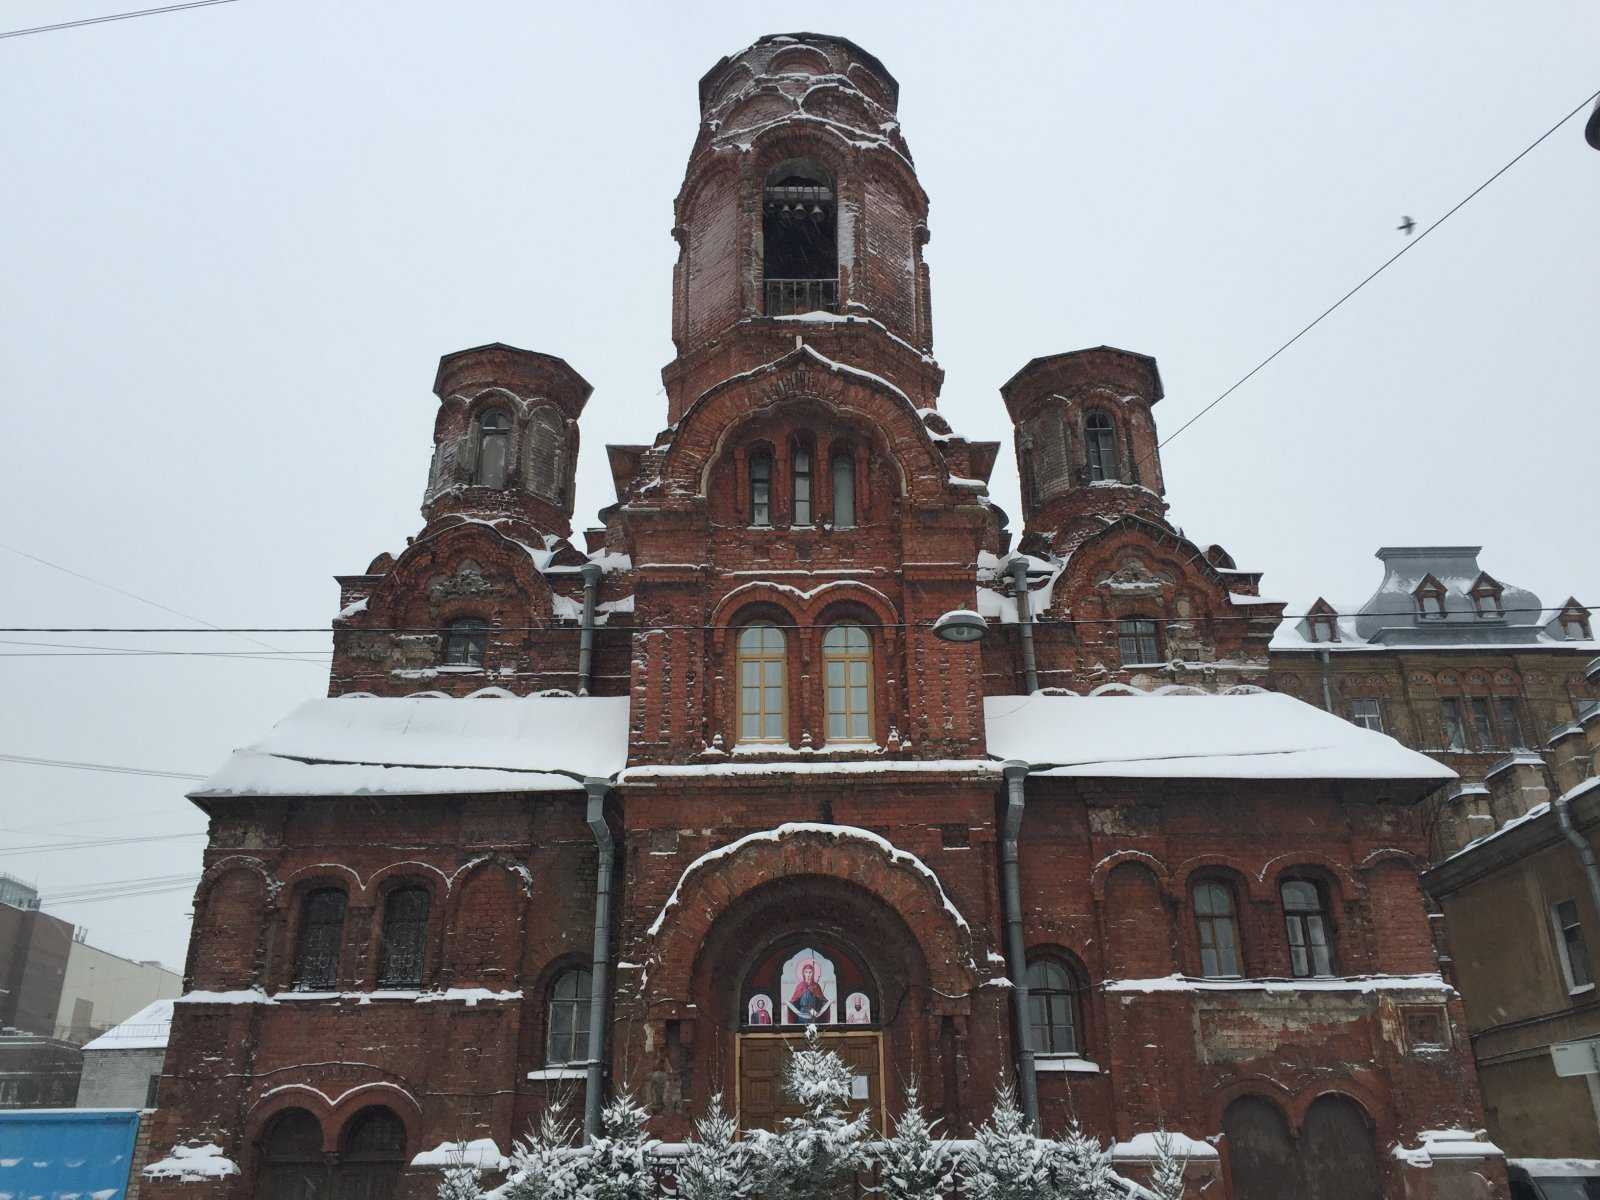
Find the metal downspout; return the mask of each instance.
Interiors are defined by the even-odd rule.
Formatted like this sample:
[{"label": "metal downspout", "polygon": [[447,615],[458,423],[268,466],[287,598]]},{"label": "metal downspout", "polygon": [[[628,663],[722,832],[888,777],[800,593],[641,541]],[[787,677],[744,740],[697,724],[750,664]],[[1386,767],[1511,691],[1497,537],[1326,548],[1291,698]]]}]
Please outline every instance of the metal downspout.
[{"label": "metal downspout", "polygon": [[1600,915],[1600,864],[1589,842],[1576,828],[1571,818],[1569,802],[1564,793],[1551,801],[1564,837],[1574,846],[1585,873],[1596,913]]},{"label": "metal downspout", "polygon": [[1036,692],[1039,686],[1033,638],[1033,620],[1031,612],[1027,574],[1027,560],[1020,554],[1008,559],[1008,568],[1011,573],[1019,620],[1026,689],[1029,694]]},{"label": "metal downspout", "polygon": [[591,676],[595,623],[595,610],[598,588],[603,572],[599,565],[591,562],[581,568],[584,590],[580,637],[578,672],[579,676],[578,695],[588,695]]},{"label": "metal downspout", "polygon": [[588,795],[586,821],[595,839],[598,852],[593,950],[592,954],[588,1057],[585,1094],[584,1136],[586,1145],[600,1132],[604,1082],[603,1057],[605,1050],[607,980],[612,911],[615,844],[603,809],[612,785],[607,780],[590,778],[583,781]]},{"label": "metal downspout", "polygon": [[1026,958],[1022,926],[1018,841],[1025,808],[1025,780],[1029,770],[1027,764],[1019,761],[1008,761],[1002,766],[1007,792],[1001,843],[1002,888],[1008,967],[1011,990],[1017,1054],[1017,1069],[1022,1110],[1027,1123],[1036,1131],[1038,1127],[1038,1105],[1034,1050],[1031,1046]]},{"label": "metal downspout", "polygon": [[1318,651],[1318,656],[1321,663],[1321,684],[1325,711],[1331,714],[1333,710],[1329,680],[1330,652],[1325,648]]}]

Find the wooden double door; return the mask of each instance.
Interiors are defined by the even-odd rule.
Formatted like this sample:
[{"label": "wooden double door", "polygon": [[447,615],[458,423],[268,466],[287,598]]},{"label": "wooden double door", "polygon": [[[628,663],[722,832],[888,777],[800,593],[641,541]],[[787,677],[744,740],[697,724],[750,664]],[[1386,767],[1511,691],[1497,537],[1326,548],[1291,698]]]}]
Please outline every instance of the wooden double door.
[{"label": "wooden double door", "polygon": [[[802,1109],[784,1093],[783,1079],[791,1054],[804,1046],[804,1035],[798,1029],[792,1032],[746,1033],[737,1034],[737,1099],[741,1128],[777,1130],[785,1117],[801,1115]],[[875,1134],[884,1133],[883,1056],[882,1033],[877,1031],[821,1032],[822,1047],[838,1053],[852,1072],[853,1086],[850,1114],[867,1111]]]}]

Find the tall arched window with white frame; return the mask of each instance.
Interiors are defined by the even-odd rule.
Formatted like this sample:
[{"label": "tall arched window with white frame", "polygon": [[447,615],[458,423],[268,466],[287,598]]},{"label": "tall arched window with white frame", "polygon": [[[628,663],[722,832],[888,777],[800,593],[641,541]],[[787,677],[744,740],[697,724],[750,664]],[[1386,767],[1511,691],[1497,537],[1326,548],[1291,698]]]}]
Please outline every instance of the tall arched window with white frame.
[{"label": "tall arched window with white frame", "polygon": [[825,679],[826,738],[828,742],[871,742],[873,738],[872,699],[872,648],[870,638],[862,626],[853,622],[832,625],[823,637],[823,652]]},{"label": "tall arched window with white frame", "polygon": [[786,741],[786,641],[783,631],[771,623],[762,622],[745,627],[739,634],[737,649],[738,686],[738,741],[745,743],[769,742],[778,743]]}]

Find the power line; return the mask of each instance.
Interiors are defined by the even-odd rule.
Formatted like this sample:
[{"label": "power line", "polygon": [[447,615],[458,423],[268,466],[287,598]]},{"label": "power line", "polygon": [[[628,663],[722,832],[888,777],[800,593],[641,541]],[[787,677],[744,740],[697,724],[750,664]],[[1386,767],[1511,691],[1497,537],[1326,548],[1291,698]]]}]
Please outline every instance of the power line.
[{"label": "power line", "polygon": [[[333,651],[316,649],[271,651],[189,651],[136,647],[116,647],[69,643],[40,642],[30,640],[0,639],[0,645],[94,652],[76,656],[123,655],[185,656],[190,655],[267,659],[288,656],[287,661],[313,661],[308,658],[292,657],[298,655],[329,655]],[[50,655],[33,655],[16,652],[0,651],[0,656],[23,656],[46,657]]]},{"label": "power line", "polygon": [[167,770],[133,767],[73,760],[60,760],[0,753],[0,761],[25,765],[42,766],[192,781],[203,781],[208,776]]},{"label": "power line", "polygon": [[[1600,98],[1600,89],[1588,96],[1537,138],[1480,184],[1442,216],[1436,220],[1301,329],[1194,415],[1158,443],[1156,450],[1163,448],[1214,408],[1318,325],[1429,235],[1572,118]],[[1156,451],[1138,460],[1141,465],[1149,461]]]},{"label": "power line", "polygon": [[123,837],[108,837],[53,843],[43,843],[0,850],[0,858],[23,854],[105,848],[105,847],[177,840],[208,836],[204,830],[195,832],[154,835],[138,835]]},{"label": "power line", "polygon": [[5,39],[111,22],[121,21],[135,18],[234,2],[234,0],[191,0],[189,2],[148,9],[118,13],[42,26],[0,32],[0,39]]}]

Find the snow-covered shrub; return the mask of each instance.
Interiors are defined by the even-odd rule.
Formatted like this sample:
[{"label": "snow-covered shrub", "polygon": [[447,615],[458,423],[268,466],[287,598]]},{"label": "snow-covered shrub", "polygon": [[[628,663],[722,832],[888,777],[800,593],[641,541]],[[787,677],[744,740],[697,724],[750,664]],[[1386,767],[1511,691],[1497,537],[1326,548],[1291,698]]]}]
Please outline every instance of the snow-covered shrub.
[{"label": "snow-covered shrub", "polygon": [[872,1158],[880,1181],[869,1190],[887,1200],[943,1200],[952,1187],[954,1163],[946,1138],[934,1135],[938,1121],[929,1121],[921,1106],[917,1082],[913,1079],[905,1088],[903,1110],[891,1137],[873,1147]]},{"label": "snow-covered shrub", "polygon": [[785,1092],[805,1110],[801,1116],[785,1118],[781,1132],[761,1134],[752,1141],[763,1200],[822,1200],[851,1193],[857,1172],[867,1165],[868,1116],[864,1111],[853,1118],[846,1117],[851,1091],[851,1071],[837,1054],[823,1048],[815,1025],[806,1027],[806,1047],[793,1053],[785,1071]]},{"label": "snow-covered shrub", "polygon": [[1184,1180],[1188,1156],[1178,1156],[1175,1147],[1175,1140],[1163,1128],[1155,1134],[1156,1157],[1151,1169],[1149,1189],[1158,1200],[1183,1200],[1185,1187]]},{"label": "snow-covered shrub", "polygon": [[1062,1140],[1052,1143],[1052,1167],[1061,1200],[1111,1200],[1122,1195],[1122,1191],[1112,1181],[1110,1150],[1088,1134],[1074,1121]]},{"label": "snow-covered shrub", "polygon": [[629,1093],[623,1092],[606,1105],[601,1114],[602,1133],[593,1137],[579,1167],[584,1200],[652,1200],[656,1193],[654,1178],[648,1160],[650,1142],[644,1130],[648,1115]]},{"label": "snow-covered shrub", "polygon": [[960,1157],[961,1193],[970,1200],[1056,1200],[1064,1194],[1058,1186],[1056,1173],[1057,1145],[1037,1137],[1016,1105],[1014,1092],[1008,1080],[1000,1081],[995,1105],[989,1120],[976,1130],[973,1143]]},{"label": "snow-covered shrub", "polygon": [[737,1128],[736,1119],[723,1111],[721,1093],[712,1097],[706,1113],[695,1122],[695,1138],[675,1169],[679,1200],[748,1200],[754,1184],[750,1147],[736,1140]]},{"label": "snow-covered shrub", "polygon": [[483,1193],[479,1184],[477,1167],[458,1162],[444,1168],[437,1190],[437,1200],[481,1200]]},{"label": "snow-covered shrub", "polygon": [[547,1105],[529,1138],[514,1142],[511,1157],[512,1168],[508,1180],[498,1192],[503,1200],[587,1200],[582,1164],[584,1156],[575,1147],[577,1125],[565,1117],[564,1104]]}]

